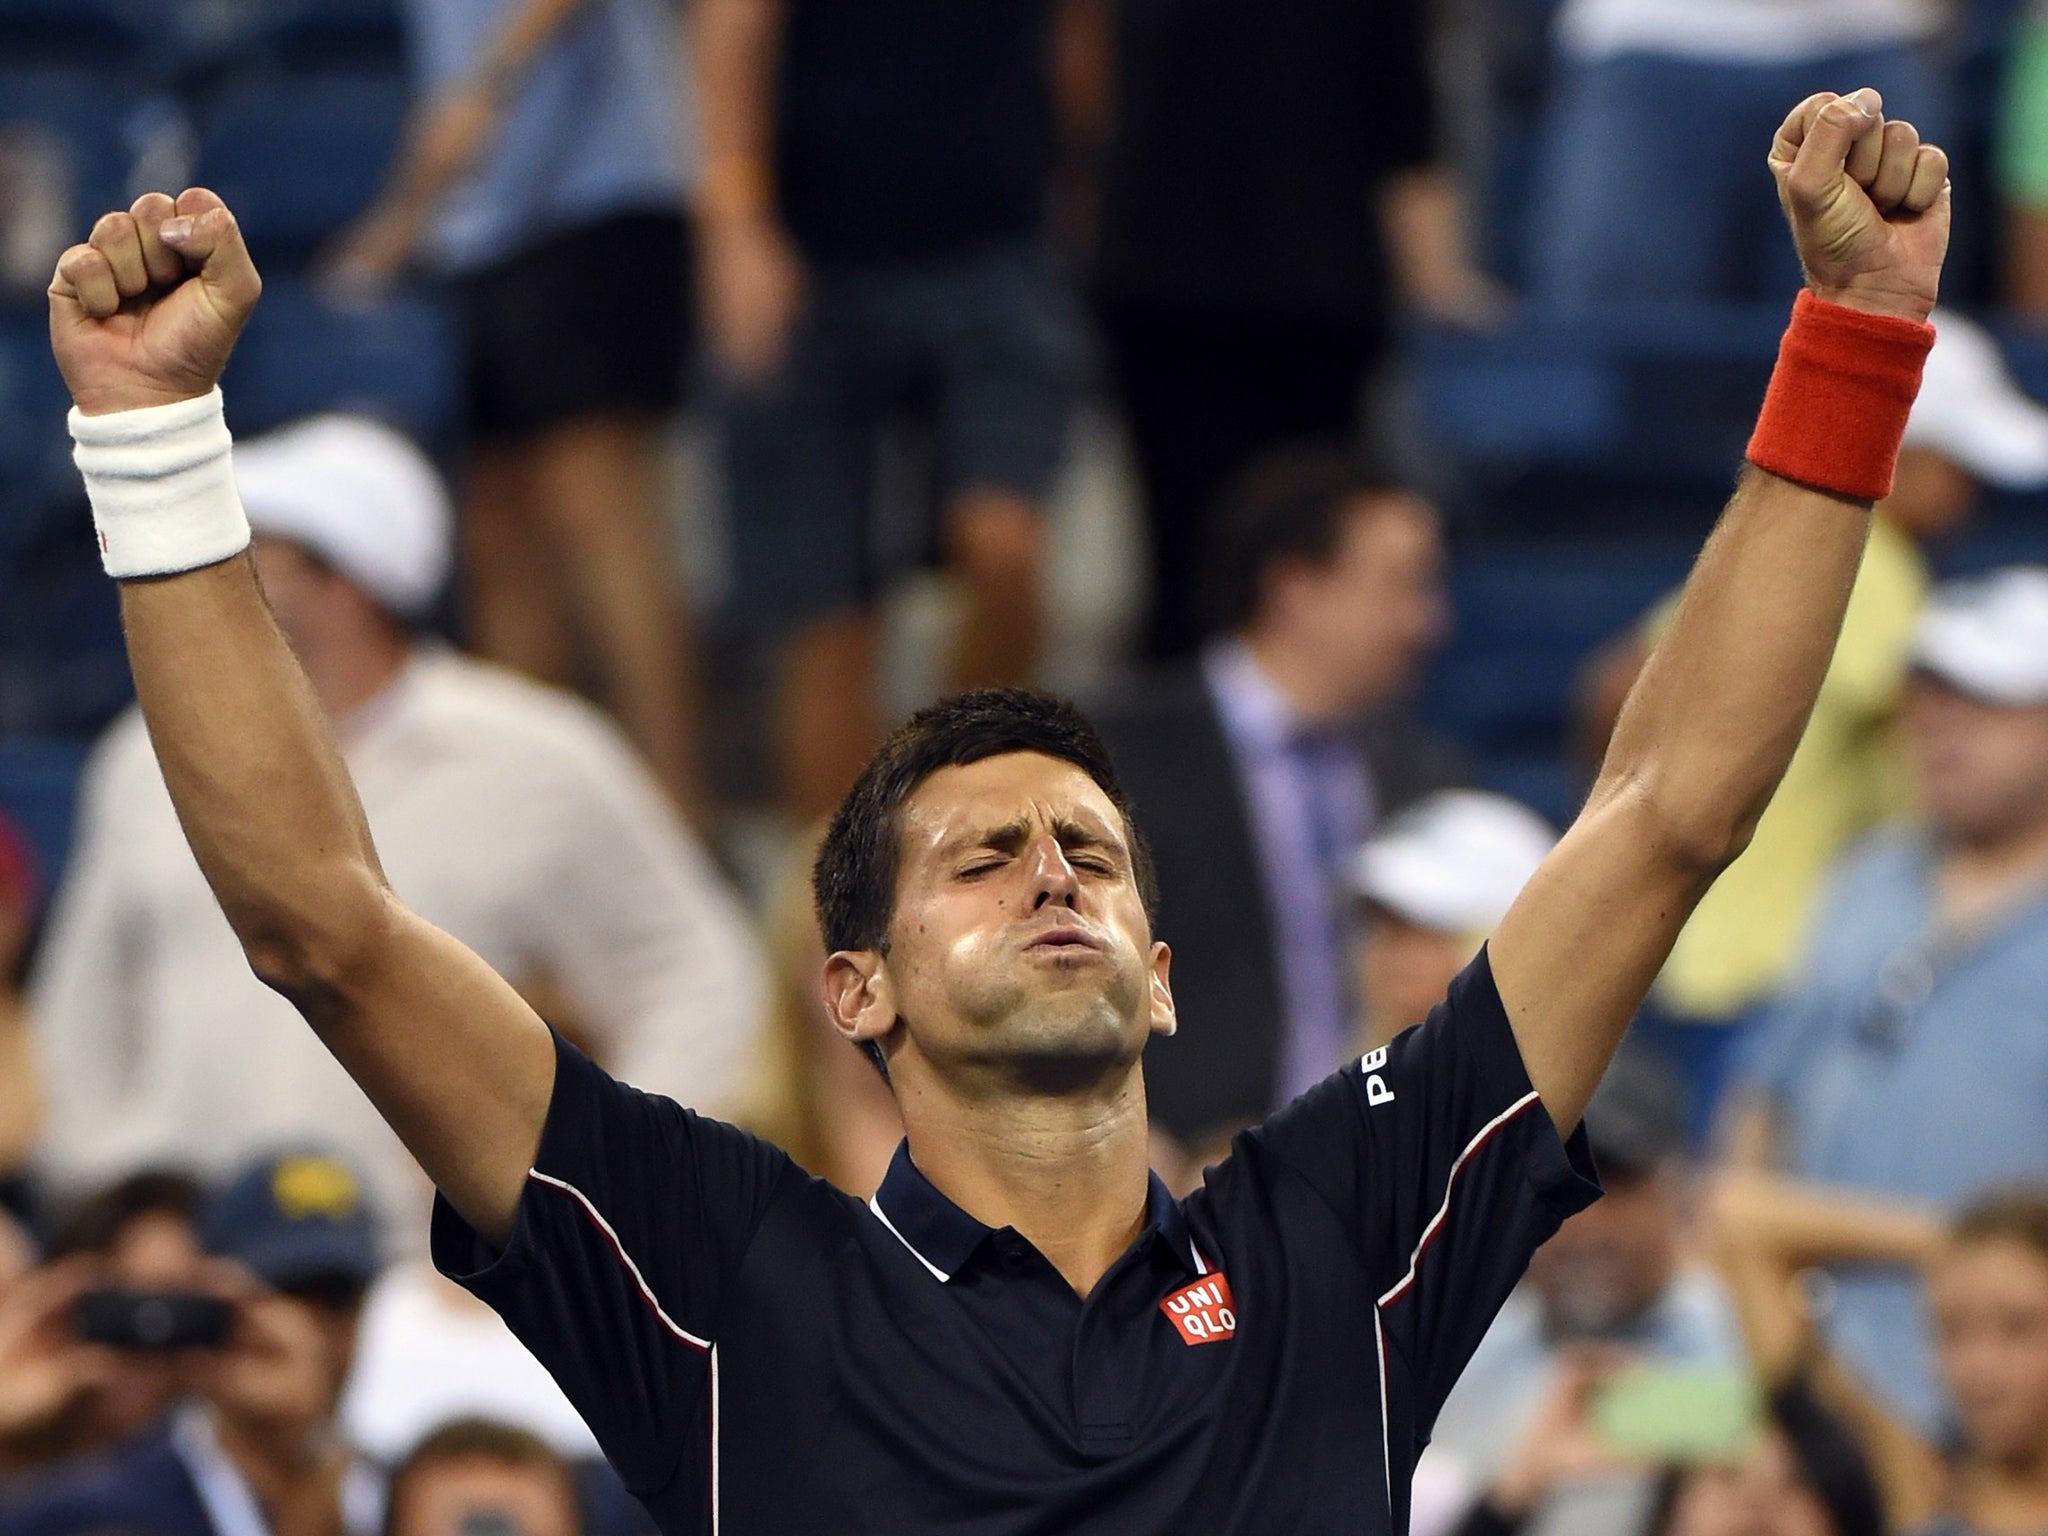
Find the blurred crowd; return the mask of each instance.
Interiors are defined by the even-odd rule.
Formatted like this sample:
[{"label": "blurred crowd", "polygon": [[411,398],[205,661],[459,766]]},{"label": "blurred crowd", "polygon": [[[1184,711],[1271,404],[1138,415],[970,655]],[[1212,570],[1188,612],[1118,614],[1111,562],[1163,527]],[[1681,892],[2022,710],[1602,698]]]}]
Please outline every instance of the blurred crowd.
[{"label": "blurred crowd", "polygon": [[1777,121],[1809,91],[1869,85],[1953,155],[1960,213],[1938,340],[1815,717],[1754,843],[1697,912],[1586,1122],[1608,1194],[1547,1244],[1444,1411],[1417,1478],[1417,1531],[1615,1536],[2029,1536],[2048,1531],[2048,521],[2048,4],[2000,0],[599,0],[0,0],[0,1536],[623,1536],[646,1525],[571,1408],[501,1325],[432,1268],[424,1178],[293,1010],[254,979],[186,847],[142,725],[106,671],[118,650],[35,328],[47,261],[115,200],[199,177],[237,207],[273,292],[226,384],[262,585],[339,739],[395,891],[477,952],[613,1073],[769,1135],[820,1177],[871,1192],[901,1134],[886,1085],[825,1023],[807,873],[820,824],[894,717],[957,686],[1037,683],[1080,692],[1110,743],[1157,861],[1181,1030],[1148,1048],[1156,1166],[1183,1190],[1251,1123],[1428,1013],[1567,824],[1730,476],[1798,275],[1762,162]]}]

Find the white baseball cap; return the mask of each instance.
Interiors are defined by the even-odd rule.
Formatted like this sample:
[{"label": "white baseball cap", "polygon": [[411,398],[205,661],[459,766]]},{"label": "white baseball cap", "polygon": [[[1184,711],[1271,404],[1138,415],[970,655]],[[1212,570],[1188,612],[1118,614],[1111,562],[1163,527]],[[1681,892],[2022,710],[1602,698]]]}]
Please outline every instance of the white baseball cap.
[{"label": "white baseball cap", "polygon": [[2028,396],[2015,381],[1994,338],[1982,326],[1944,308],[1935,312],[1936,340],[1926,360],[1921,388],[1908,420],[1904,443],[1937,453],[1979,480],[2007,490],[2028,490],[2048,484],[2048,408]]},{"label": "white baseball cap", "polygon": [[1964,693],[1987,703],[2013,707],[2048,704],[2048,568],[2017,565],[1974,580],[1947,582],[1934,593],[1915,630],[1914,664]]},{"label": "white baseball cap", "polygon": [[1478,790],[1438,791],[1385,823],[1354,856],[1352,894],[1371,901],[1420,926],[1449,933],[1467,934],[1492,930],[1557,840],[1555,832],[1543,818],[1514,799]]},{"label": "white baseball cap", "polygon": [[330,414],[311,417],[236,445],[233,460],[237,483],[253,532],[296,543],[344,575],[395,616],[416,617],[429,608],[448,576],[452,557],[452,510],[446,488],[431,462],[411,438],[369,417]]}]

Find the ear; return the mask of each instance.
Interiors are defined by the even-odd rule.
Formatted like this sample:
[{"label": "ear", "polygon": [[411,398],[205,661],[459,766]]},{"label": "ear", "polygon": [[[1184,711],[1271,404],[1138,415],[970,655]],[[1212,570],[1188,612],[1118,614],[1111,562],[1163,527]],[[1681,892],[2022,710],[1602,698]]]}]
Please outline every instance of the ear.
[{"label": "ear", "polygon": [[878,950],[837,951],[826,959],[824,974],[824,998],[827,1014],[835,1030],[850,1042],[881,1039],[894,1027],[897,1016],[892,980],[884,954]]},{"label": "ear", "polygon": [[1164,1036],[1172,1036],[1177,1028],[1177,1015],[1169,981],[1171,950],[1165,942],[1154,942],[1150,957],[1149,1008],[1149,1023],[1152,1032]]}]

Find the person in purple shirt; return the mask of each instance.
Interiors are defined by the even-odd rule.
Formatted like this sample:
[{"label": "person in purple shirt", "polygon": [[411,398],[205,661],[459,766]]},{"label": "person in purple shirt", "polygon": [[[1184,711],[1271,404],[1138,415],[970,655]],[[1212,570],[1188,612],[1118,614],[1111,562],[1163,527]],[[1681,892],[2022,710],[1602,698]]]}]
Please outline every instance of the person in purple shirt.
[{"label": "person in purple shirt", "polygon": [[1200,1149],[1290,1100],[1335,1067],[1356,1034],[1359,1012],[1352,982],[1350,861],[1375,824],[1432,791],[1468,782],[1458,755],[1414,726],[1401,707],[1448,623],[1439,517],[1427,502],[1340,447],[1300,444],[1259,462],[1227,496],[1211,558],[1211,636],[1194,664],[1171,664],[1136,676],[1093,712],[1138,806],[1161,870],[1162,924],[1177,936],[1176,988],[1185,1028],[1147,1048],[1148,1093],[1156,1128],[1185,1147]]}]

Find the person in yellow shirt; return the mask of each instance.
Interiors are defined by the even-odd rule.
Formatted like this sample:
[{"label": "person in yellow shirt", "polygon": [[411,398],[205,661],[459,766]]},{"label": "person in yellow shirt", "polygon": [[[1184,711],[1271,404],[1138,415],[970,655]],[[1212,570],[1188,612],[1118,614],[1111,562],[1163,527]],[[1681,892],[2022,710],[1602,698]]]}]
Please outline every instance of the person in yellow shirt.
[{"label": "person in yellow shirt", "polygon": [[[1680,935],[1638,1029],[1685,1069],[1692,1129],[1703,1132],[1712,1114],[1726,1052],[1747,1016],[1773,994],[1799,954],[1814,893],[1837,856],[1863,833],[1912,809],[1891,719],[1909,666],[1913,632],[1931,581],[1923,547],[1956,530],[1972,514],[1986,484],[2017,491],[2048,484],[2048,409],[2020,392],[1989,333],[1959,315],[1937,311],[1938,334],[1900,456],[1893,492],[1879,507],[1837,648],[1802,742],[1746,853],[1718,880]],[[1588,662],[1580,690],[1581,751],[1597,763],[1620,702],[1676,604],[1675,594]]]}]

